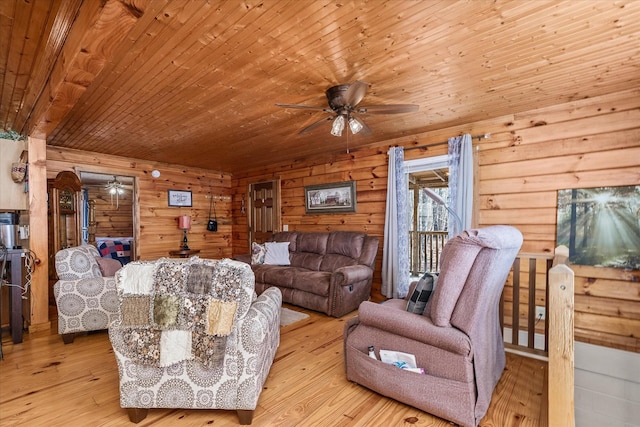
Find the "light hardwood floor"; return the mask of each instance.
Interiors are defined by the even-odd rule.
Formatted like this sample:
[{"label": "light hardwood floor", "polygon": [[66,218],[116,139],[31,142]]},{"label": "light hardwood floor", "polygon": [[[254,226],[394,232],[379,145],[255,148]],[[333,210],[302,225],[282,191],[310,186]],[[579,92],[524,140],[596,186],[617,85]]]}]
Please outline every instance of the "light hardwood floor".
[{"label": "light hardwood floor", "polygon": [[[343,325],[354,313],[338,319],[287,305],[287,307],[310,314],[310,318],[281,329],[281,344],[260,398],[253,422],[253,426],[451,426],[448,422],[379,395],[346,380],[343,359]],[[7,332],[3,334],[4,361],[0,361],[0,426],[131,426],[126,411],[119,406],[118,379],[116,363],[106,331],[78,336],[73,344],[64,345],[54,325],[51,332],[27,333],[22,344],[13,345]],[[545,363],[507,353],[507,366],[494,394],[489,410],[480,425],[484,427],[538,426]],[[237,426],[238,422],[235,411],[204,410],[152,409],[139,426]]]}]

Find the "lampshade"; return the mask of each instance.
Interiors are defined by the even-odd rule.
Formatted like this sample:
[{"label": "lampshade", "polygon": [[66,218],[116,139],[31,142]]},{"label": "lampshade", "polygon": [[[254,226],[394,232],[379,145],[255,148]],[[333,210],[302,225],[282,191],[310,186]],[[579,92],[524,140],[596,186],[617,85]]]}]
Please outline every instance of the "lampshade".
[{"label": "lampshade", "polygon": [[355,118],[350,116],[349,121],[349,126],[353,134],[356,134],[363,129],[363,125]]},{"label": "lampshade", "polygon": [[345,126],[345,119],[343,115],[338,115],[334,120],[332,125],[331,134],[335,136],[341,136]]},{"label": "lampshade", "polygon": [[189,230],[191,226],[191,217],[187,215],[183,215],[178,217],[178,228],[184,230]]}]

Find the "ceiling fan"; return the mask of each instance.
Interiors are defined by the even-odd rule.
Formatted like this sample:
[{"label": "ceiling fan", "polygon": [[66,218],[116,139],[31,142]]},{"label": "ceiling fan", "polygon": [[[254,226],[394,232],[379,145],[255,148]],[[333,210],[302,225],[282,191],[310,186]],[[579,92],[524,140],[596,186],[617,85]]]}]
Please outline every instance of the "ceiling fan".
[{"label": "ceiling fan", "polygon": [[328,122],[332,122],[331,134],[335,136],[341,136],[346,124],[353,134],[359,133],[365,136],[371,134],[371,129],[358,114],[393,114],[417,112],[420,106],[412,104],[397,104],[377,105],[359,106],[366,93],[369,84],[361,81],[356,81],[352,83],[334,86],[325,91],[329,107],[322,107],[299,104],[275,104],[276,106],[287,108],[317,110],[332,114],[332,115],[317,121],[302,129],[298,134],[306,134]]}]

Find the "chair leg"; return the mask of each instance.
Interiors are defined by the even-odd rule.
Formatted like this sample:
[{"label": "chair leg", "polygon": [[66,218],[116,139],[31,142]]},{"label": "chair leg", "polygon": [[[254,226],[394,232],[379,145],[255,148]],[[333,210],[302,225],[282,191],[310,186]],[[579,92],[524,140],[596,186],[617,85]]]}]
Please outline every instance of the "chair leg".
[{"label": "chair leg", "polygon": [[254,410],[242,410],[238,409],[237,412],[238,417],[241,425],[251,425],[254,414]]},{"label": "chair leg", "polygon": [[71,333],[67,334],[62,334],[62,337],[64,344],[69,344],[73,343],[75,337],[75,333]]},{"label": "chair leg", "polygon": [[127,410],[130,421],[134,423],[138,423],[145,419],[148,414],[148,408],[127,408]]}]

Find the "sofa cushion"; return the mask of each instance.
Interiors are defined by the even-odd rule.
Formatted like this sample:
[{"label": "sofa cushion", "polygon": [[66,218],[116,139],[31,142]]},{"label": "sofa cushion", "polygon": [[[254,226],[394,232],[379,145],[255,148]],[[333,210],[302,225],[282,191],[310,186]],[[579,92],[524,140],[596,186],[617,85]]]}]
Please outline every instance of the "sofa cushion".
[{"label": "sofa cushion", "polygon": [[365,237],[365,233],[353,232],[347,232],[340,231],[336,232],[331,232],[328,237],[326,248],[326,254],[337,254],[352,258],[356,260],[360,257]]},{"label": "sofa cushion", "polygon": [[119,260],[111,258],[105,258],[98,256],[94,256],[98,264],[103,277],[113,277],[118,270],[122,267],[122,263]]},{"label": "sofa cushion", "polygon": [[357,264],[357,259],[351,258],[350,257],[337,254],[326,254],[323,258],[320,268],[321,271],[334,271],[342,267],[349,266]]},{"label": "sofa cushion", "polygon": [[312,253],[305,252],[299,253],[294,253],[290,254],[291,261],[291,265],[294,266],[314,271],[319,271],[323,259],[323,255]]},{"label": "sofa cushion", "polygon": [[264,260],[264,264],[275,265],[290,265],[289,250],[290,242],[266,242],[265,244],[266,252]]},{"label": "sofa cushion", "polygon": [[322,255],[326,254],[327,246],[327,242],[329,237],[329,233],[315,232],[311,232],[307,233],[302,233],[298,234],[296,245],[296,249],[291,251],[300,253],[304,252],[317,254]]},{"label": "sofa cushion", "polygon": [[272,238],[268,241],[277,242],[290,242],[289,249],[290,252],[295,252],[299,250],[296,245],[298,233],[294,232],[279,232],[274,234]]},{"label": "sofa cushion", "polygon": [[253,242],[251,248],[251,264],[263,264],[264,262],[265,257],[266,253],[266,248],[264,244],[260,244],[255,242]]},{"label": "sofa cushion", "polygon": [[284,268],[281,266],[263,264],[261,265],[256,265],[252,266],[254,273],[256,283],[263,283],[275,286],[290,288],[293,286],[295,273],[294,275],[295,267],[288,267]]},{"label": "sofa cushion", "polygon": [[295,269],[293,287],[300,290],[322,296],[327,297],[329,293],[331,279],[332,277],[332,272],[318,271],[309,271],[305,269]]},{"label": "sofa cushion", "polygon": [[426,272],[419,280],[416,285],[407,302],[406,311],[413,313],[423,315],[425,308],[433,293],[437,283],[438,273],[434,273]]},{"label": "sofa cushion", "polygon": [[438,284],[426,308],[426,312],[431,318],[434,324],[438,326],[449,326],[451,316],[477,256],[482,248],[478,243],[476,239],[470,239],[469,231],[464,231],[448,241],[444,247],[441,256],[441,262],[440,275],[438,279]]}]

